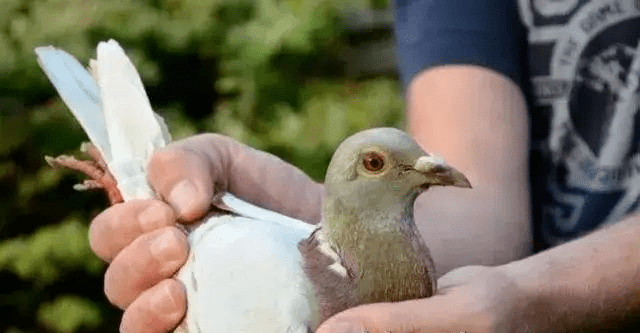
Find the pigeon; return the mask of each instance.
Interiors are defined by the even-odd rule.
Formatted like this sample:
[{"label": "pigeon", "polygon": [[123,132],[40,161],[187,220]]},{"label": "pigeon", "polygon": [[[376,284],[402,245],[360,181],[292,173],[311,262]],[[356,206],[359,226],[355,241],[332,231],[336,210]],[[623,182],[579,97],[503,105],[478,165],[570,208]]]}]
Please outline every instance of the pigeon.
[{"label": "pigeon", "polygon": [[[434,185],[471,188],[466,177],[437,156],[426,152],[405,132],[391,128],[375,128],[356,133],[342,142],[334,153],[326,174],[322,222],[317,226],[250,204],[229,193],[220,193],[213,200],[211,213],[188,229],[190,252],[187,261],[175,277],[184,284],[187,295],[187,315],[174,332],[239,333],[275,332],[304,333],[313,332],[321,322],[339,312],[357,305],[378,302],[392,302],[432,296],[436,290],[434,264],[413,220],[413,204],[418,195]],[[98,43],[96,60],[91,60],[88,70],[69,53],[51,46],[37,47],[35,51],[40,65],[92,142],[80,146],[93,160],[82,161],[70,156],[46,157],[48,164],[80,171],[91,177],[75,187],[79,190],[103,188],[112,203],[155,196],[146,179],[146,166],[153,152],[165,146],[171,139],[165,123],[152,109],[138,73],[116,40]]]}]

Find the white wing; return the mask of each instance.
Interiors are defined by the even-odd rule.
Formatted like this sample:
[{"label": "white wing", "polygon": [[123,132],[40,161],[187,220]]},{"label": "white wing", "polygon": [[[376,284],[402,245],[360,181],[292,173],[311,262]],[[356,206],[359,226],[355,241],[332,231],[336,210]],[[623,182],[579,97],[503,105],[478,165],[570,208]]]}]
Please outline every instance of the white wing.
[{"label": "white wing", "polygon": [[92,76],[73,56],[62,50],[49,46],[35,48],[38,62],[43,70],[58,92],[61,97],[87,134],[89,138],[100,151],[106,160],[111,160],[111,154],[108,135],[101,104],[101,94],[100,89]]},{"label": "white wing", "polygon": [[[309,236],[314,227],[303,222],[247,203],[227,193],[221,197],[222,202],[237,215],[229,214],[210,216],[191,231],[189,237],[191,247],[189,259],[177,276],[186,286],[188,303],[187,316],[176,332],[235,333],[245,332],[250,333],[268,332],[307,333],[319,325],[319,315],[312,285],[302,270],[302,259],[297,247],[299,241]],[[149,197],[154,195],[146,181],[146,166],[151,153],[169,143],[170,139],[162,118],[153,112],[137,71],[116,41],[99,43],[97,60],[91,62],[90,75],[76,59],[64,51],[50,47],[41,47],[36,49],[40,64],[91,140],[101,150],[111,172],[115,175],[125,200]]]},{"label": "white wing", "polygon": [[243,333],[307,333],[318,326],[320,320],[313,287],[302,270],[302,259],[297,247],[298,242],[309,235],[313,227],[300,221],[294,225],[285,225],[278,222],[226,215],[212,217],[189,234],[191,250],[189,259],[177,276],[186,286],[188,305],[185,320],[176,332]]},{"label": "white wing", "polygon": [[101,89],[101,98],[112,155],[112,159],[107,161],[110,169],[116,178],[120,190],[125,200],[133,198],[148,198],[154,195],[146,180],[146,166],[153,152],[169,143],[170,138],[158,121],[159,117],[153,111],[137,71],[118,43],[113,40],[99,43],[97,50],[97,59],[92,68],[96,73],[98,84]]},{"label": "white wing", "polygon": [[90,74],[74,57],[62,50],[49,46],[35,48],[39,63],[63,99],[92,141],[101,152],[110,170],[116,179],[120,190],[125,200],[136,198],[149,198],[154,195],[146,180],[146,166],[153,152],[169,143],[170,139],[169,133],[164,122],[152,109],[138,73],[129,59],[116,41],[99,42],[97,60],[91,60]]},{"label": "white wing", "polygon": [[309,233],[313,229],[310,225],[297,219],[292,218],[273,211],[268,210],[251,204],[236,197],[229,193],[225,193],[220,199],[226,208],[239,215],[258,220],[274,221],[286,226],[296,228],[302,224],[304,226],[304,230],[310,230]]}]

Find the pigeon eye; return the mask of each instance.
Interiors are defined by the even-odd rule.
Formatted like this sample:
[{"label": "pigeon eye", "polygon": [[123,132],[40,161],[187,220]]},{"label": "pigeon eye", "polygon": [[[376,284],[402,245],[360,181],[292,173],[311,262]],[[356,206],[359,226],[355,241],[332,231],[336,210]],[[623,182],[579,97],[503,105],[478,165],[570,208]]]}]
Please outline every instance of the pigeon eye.
[{"label": "pigeon eye", "polygon": [[365,169],[371,172],[377,172],[383,169],[384,167],[385,162],[384,157],[380,153],[374,152],[369,152],[364,155],[363,161],[363,165]]}]

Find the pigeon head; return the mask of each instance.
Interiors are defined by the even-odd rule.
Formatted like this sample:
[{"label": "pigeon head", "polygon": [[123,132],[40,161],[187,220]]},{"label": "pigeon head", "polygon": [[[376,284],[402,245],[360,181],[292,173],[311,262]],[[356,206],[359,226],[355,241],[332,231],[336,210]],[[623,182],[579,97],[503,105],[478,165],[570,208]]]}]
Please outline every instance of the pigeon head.
[{"label": "pigeon head", "polygon": [[346,139],[335,151],[326,174],[322,229],[327,240],[341,257],[349,275],[354,277],[356,304],[397,301],[431,296],[435,291],[434,267],[427,248],[418,231],[413,218],[413,208],[416,196],[434,185],[446,186],[471,187],[464,175],[445,163],[442,159],[427,153],[406,133],[392,128],[377,128],[358,133]]},{"label": "pigeon head", "polygon": [[350,207],[359,206],[366,209],[401,207],[411,204],[417,195],[433,185],[452,186],[471,188],[470,183],[463,174],[445,163],[443,159],[427,153],[405,132],[392,128],[377,128],[360,132],[344,140],[334,153],[326,175],[325,184],[328,199],[338,200],[344,205]]}]

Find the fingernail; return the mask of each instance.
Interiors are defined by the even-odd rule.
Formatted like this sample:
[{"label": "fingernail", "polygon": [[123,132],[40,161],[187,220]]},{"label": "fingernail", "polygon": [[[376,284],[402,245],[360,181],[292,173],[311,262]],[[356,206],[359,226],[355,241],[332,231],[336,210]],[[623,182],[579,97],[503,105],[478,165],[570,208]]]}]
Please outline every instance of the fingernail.
[{"label": "fingernail", "polygon": [[349,333],[369,333],[362,326],[350,321],[333,321],[328,325],[322,327],[322,332]]},{"label": "fingernail", "polygon": [[187,180],[183,180],[175,186],[171,191],[168,199],[173,208],[178,212],[179,216],[183,217],[189,212],[195,209],[194,205],[196,201],[197,192],[195,186],[191,182]]},{"label": "fingernail", "polygon": [[173,230],[168,229],[157,236],[152,242],[150,249],[152,256],[160,263],[161,267],[160,269],[167,267],[168,268],[173,268],[177,262],[181,262],[182,258],[181,252],[178,250],[179,244]]},{"label": "fingernail", "polygon": [[153,202],[144,210],[137,216],[144,231],[148,231],[153,230],[163,225],[165,217],[165,209],[160,202]]},{"label": "fingernail", "polygon": [[178,306],[177,301],[173,295],[169,290],[166,284],[163,288],[159,289],[151,298],[156,313],[161,314],[167,316],[172,314],[177,311]]},{"label": "fingernail", "polygon": [[128,314],[129,313],[125,312],[120,323],[119,329],[119,333],[128,333],[134,331],[135,331],[135,324],[131,324],[131,320],[128,319]]}]

